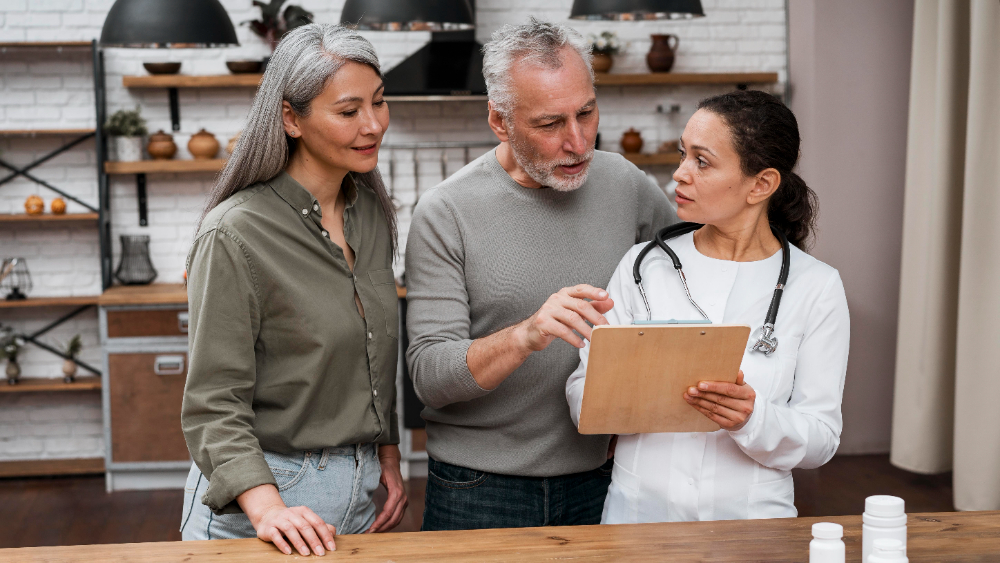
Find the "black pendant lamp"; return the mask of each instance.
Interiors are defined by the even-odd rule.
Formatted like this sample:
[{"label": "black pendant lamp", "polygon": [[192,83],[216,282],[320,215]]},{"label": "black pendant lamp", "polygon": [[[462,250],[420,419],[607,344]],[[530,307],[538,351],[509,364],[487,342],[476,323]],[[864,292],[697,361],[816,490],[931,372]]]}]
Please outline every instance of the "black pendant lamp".
[{"label": "black pendant lamp", "polygon": [[342,11],[341,22],[345,25],[364,29],[388,31],[457,31],[474,29],[475,25],[472,8],[467,0],[346,0]]},{"label": "black pendant lamp", "polygon": [[111,8],[106,19],[101,33],[100,44],[106,47],[161,48],[219,47],[239,44],[235,29],[225,9],[218,0],[117,0]]},{"label": "black pendant lamp", "polygon": [[687,19],[695,17],[704,17],[704,13],[700,0],[574,0],[570,15],[573,19],[631,21],[670,19]]}]

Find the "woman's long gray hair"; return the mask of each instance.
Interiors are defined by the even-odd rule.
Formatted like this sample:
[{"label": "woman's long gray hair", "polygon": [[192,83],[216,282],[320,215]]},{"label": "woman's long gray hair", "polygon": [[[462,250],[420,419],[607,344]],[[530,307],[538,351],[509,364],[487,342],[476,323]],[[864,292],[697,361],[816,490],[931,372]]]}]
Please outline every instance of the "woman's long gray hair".
[{"label": "woman's long gray hair", "polygon": [[[344,64],[350,61],[366,65],[381,76],[380,65],[372,44],[355,31],[338,25],[326,24],[309,24],[290,31],[279,43],[269,62],[249,113],[246,126],[239,138],[211,193],[198,225],[210,211],[235,193],[256,183],[269,180],[282,173],[295,149],[297,141],[285,133],[282,117],[282,102],[286,100],[297,115],[305,116],[310,113],[310,105]],[[393,253],[397,251],[397,225],[395,209],[379,172],[376,168],[369,172],[353,175],[359,184],[372,190],[377,196],[390,231]]]}]

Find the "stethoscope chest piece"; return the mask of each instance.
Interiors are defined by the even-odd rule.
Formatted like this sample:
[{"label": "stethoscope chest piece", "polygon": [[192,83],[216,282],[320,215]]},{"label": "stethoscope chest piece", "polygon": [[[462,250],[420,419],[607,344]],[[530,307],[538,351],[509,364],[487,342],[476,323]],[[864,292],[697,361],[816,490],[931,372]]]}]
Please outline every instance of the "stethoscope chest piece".
[{"label": "stethoscope chest piece", "polygon": [[777,349],[778,343],[778,339],[773,335],[774,325],[766,324],[755,330],[751,338],[757,340],[752,347],[752,351],[762,352],[765,356],[769,356]]}]

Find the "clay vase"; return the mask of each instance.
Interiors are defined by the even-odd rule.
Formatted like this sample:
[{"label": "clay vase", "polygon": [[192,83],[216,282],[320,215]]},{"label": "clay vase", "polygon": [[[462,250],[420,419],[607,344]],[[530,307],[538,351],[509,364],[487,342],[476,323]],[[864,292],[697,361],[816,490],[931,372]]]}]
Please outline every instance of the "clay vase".
[{"label": "clay vase", "polygon": [[188,143],[188,150],[196,160],[205,160],[214,158],[218,152],[220,145],[216,137],[202,128],[200,131],[191,137]]},{"label": "clay vase", "polygon": [[637,153],[641,151],[643,144],[643,140],[639,131],[638,131],[633,128],[631,128],[623,134],[620,143],[623,150],[627,153]]},{"label": "clay vase", "polygon": [[229,140],[226,147],[226,151],[231,157],[242,132],[242,130],[235,135],[231,138]]},{"label": "clay vase", "polygon": [[592,67],[594,72],[601,73],[606,73],[613,67],[613,59],[611,55],[600,52],[593,52]]},{"label": "clay vase", "polygon": [[651,34],[652,43],[651,48],[647,55],[647,64],[652,72],[669,72],[674,64],[676,50],[679,44],[679,39],[676,35],[670,34]]},{"label": "clay vase", "polygon": [[157,133],[150,135],[147,147],[147,151],[151,158],[155,160],[164,160],[171,159],[176,154],[177,148],[172,135],[160,130]]}]

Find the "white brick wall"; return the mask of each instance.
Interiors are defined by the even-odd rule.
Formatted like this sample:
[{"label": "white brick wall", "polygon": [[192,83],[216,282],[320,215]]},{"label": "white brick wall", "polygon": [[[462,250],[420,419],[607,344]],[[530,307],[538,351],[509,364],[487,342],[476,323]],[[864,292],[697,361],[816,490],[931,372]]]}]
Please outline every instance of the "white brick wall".
[{"label": "white brick wall", "polygon": [[[612,72],[644,72],[651,33],[674,33],[681,38],[675,71],[775,71],[786,80],[784,0],[702,0],[707,17],[690,21],[613,23],[567,20],[572,0],[478,0],[478,41],[483,42],[502,24],[523,22],[529,15],[568,24],[587,34],[613,29],[628,46],[617,58]],[[90,52],[85,50],[0,52],[0,129],[76,128],[94,126]],[[101,456],[99,396],[95,393],[31,394],[0,397],[0,459]],[[151,251],[159,282],[179,282],[195,222],[212,181],[212,174],[149,175],[149,228],[138,227],[134,177],[111,178],[112,218],[117,266],[118,234],[148,234],[152,237]],[[95,294],[101,290],[96,229],[88,227],[52,228],[0,227],[0,256],[25,256],[35,281],[34,296]],[[121,85],[122,75],[144,74],[142,61],[183,61],[182,74],[226,74],[225,60],[266,56],[266,46],[244,26],[237,27],[242,47],[225,49],[160,51],[113,49],[106,50],[108,112],[140,105],[152,131],[171,129],[165,90],[126,90]],[[599,93],[603,150],[619,150],[617,142],[624,130],[634,126],[643,133],[647,153],[664,141],[677,137],[698,100],[726,87],[601,87]],[[97,37],[113,0],[1,0],[0,5],[0,41],[88,40]],[[425,141],[495,141],[486,124],[485,104],[478,102],[392,103],[392,123],[385,143]],[[250,89],[180,90],[182,130],[174,136],[179,148],[177,158],[190,158],[186,148],[188,137],[203,127],[214,133],[223,146],[241,127],[252,96]],[[35,169],[36,175],[86,201],[96,202],[95,152],[88,142]],[[388,181],[390,158],[394,163],[394,190],[403,207],[399,215],[403,245],[414,197],[413,152],[382,153],[381,168]],[[387,70],[419,48],[430,38],[428,33],[369,32]],[[96,313],[89,312],[44,336],[48,342],[63,342],[77,332],[84,336],[83,360],[101,365]],[[0,158],[22,165],[55,148],[61,139],[0,137]],[[19,212],[27,195],[38,193],[48,202],[55,194],[22,178],[0,186],[0,213]],[[22,355],[23,377],[56,377],[62,360],[30,345]],[[4,313],[0,321],[29,333],[54,319],[62,310]],[[419,185],[421,193],[441,180],[440,151],[419,151]],[[289,0],[315,13],[318,22],[336,22],[342,9],[343,0]],[[249,0],[221,0],[235,24],[259,17]],[[462,165],[462,150],[448,151],[448,174]],[[654,109],[659,105],[681,104],[680,114],[657,114]],[[662,185],[668,180],[671,169],[651,169]],[[70,213],[84,210],[71,202]]]}]

